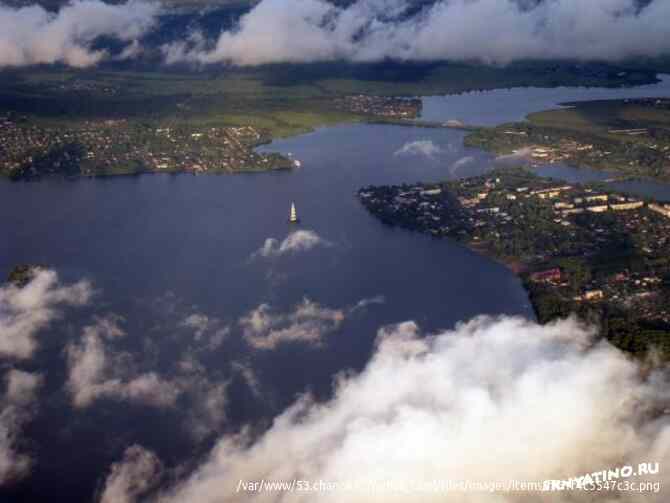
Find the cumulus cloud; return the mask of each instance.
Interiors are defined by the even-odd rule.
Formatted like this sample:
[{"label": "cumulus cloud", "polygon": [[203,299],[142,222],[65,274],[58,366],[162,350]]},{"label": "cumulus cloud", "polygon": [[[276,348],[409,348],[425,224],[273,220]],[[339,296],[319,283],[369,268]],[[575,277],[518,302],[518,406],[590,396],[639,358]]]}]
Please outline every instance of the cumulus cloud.
[{"label": "cumulus cloud", "polygon": [[274,238],[268,238],[262,247],[253,254],[252,258],[262,257],[263,258],[272,258],[309,251],[317,247],[326,247],[331,246],[330,242],[320,237],[316,232],[309,230],[298,230],[290,233],[285,239],[280,242]]},{"label": "cumulus cloud", "polygon": [[[210,378],[210,373],[193,354],[187,354],[178,364],[182,374],[172,379],[173,385],[184,391],[184,397],[186,404],[183,408],[185,412],[185,424],[188,431],[194,439],[201,440],[212,433],[219,431],[226,421],[226,407],[228,403],[228,392],[229,380],[216,381]],[[234,362],[231,366],[236,370]]]},{"label": "cumulus cloud", "polygon": [[109,56],[107,51],[93,48],[94,42],[101,36],[112,37],[125,45],[119,57],[125,59],[137,56],[141,50],[139,39],[154,26],[159,10],[159,3],[140,0],[131,0],[123,4],[112,5],[99,0],[73,0],[54,14],[37,5],[15,8],[0,4],[0,66],[19,66],[39,64],[62,63],[75,67],[84,67],[96,64]]},{"label": "cumulus cloud", "polygon": [[152,488],[159,482],[162,472],[162,464],[154,453],[138,445],[133,445],[125,450],[123,458],[120,462],[113,464],[111,468],[100,497],[99,503],[132,503]]},{"label": "cumulus cloud", "polygon": [[181,391],[175,384],[160,377],[154,372],[150,372],[127,376],[133,359],[127,352],[114,351],[104,339],[123,337],[125,333],[118,325],[118,319],[101,318],[93,325],[85,327],[80,341],[70,343],[66,348],[68,367],[68,378],[66,386],[71,396],[73,405],[80,408],[89,406],[97,399],[104,397],[120,400],[129,400],[156,406],[170,406],[174,405]]},{"label": "cumulus cloud", "polygon": [[[417,2],[410,0],[359,0],[341,7],[325,0],[262,0],[231,29],[225,30],[212,40],[196,29],[183,39],[171,41],[159,47],[167,64],[189,62],[200,64],[229,63],[244,65],[290,62],[294,63],[345,60],[355,62],[381,61],[388,59],[420,61],[427,60],[479,61],[501,63],[524,59],[620,60],[633,57],[662,55],[670,52],[669,29],[665,20],[670,18],[670,6],[666,0],[652,0],[641,9],[639,0],[592,0],[585,2],[570,0],[439,0],[428,3],[417,11]],[[0,5],[0,66],[20,66],[34,64],[64,63],[76,67],[91,66],[111,56],[105,50],[94,48],[98,37],[111,37],[123,45],[116,59],[135,58],[143,51],[142,38],[157,26],[161,8],[158,2],[131,0],[122,4],[109,4],[99,0],[74,0],[54,13],[36,5],[18,8]]]},{"label": "cumulus cloud", "polygon": [[180,322],[179,326],[191,330],[196,342],[206,342],[206,347],[211,350],[217,349],[222,344],[224,340],[230,332],[230,327],[223,324],[221,320],[215,317],[211,317],[205,314],[196,312],[187,316]]},{"label": "cumulus cloud", "polygon": [[210,324],[209,316],[199,313],[193,313],[185,318],[181,323],[181,326],[193,329],[195,337],[197,338],[201,337],[208,328]]},{"label": "cumulus cloud", "polygon": [[333,60],[380,61],[389,58],[401,60],[473,60],[501,63],[522,59],[539,59],[618,60],[639,56],[656,56],[670,52],[670,29],[666,21],[670,16],[670,4],[664,0],[653,0],[641,10],[636,0],[591,0],[587,2],[560,0],[533,2],[514,0],[438,0],[416,13],[409,13],[413,3],[408,0],[359,0],[346,7],[339,7],[323,0],[263,0],[242,18],[235,29],[222,32],[216,41],[209,41],[199,34],[188,40],[164,45],[163,50],[169,62],[188,61],[202,63],[225,62],[244,65],[284,62],[308,62]]},{"label": "cumulus cloud", "polygon": [[407,155],[421,155],[427,157],[433,157],[442,153],[442,149],[431,140],[418,140],[416,141],[408,142],[395,152],[394,155],[398,156]]},{"label": "cumulus cloud", "polygon": [[339,329],[347,316],[376,304],[381,304],[386,301],[382,295],[367,299],[362,299],[353,306],[342,309],[335,309],[322,306],[306,297],[289,312],[277,312],[269,304],[263,303],[239,319],[239,324],[242,328],[244,338],[254,348],[266,350],[274,349],[281,344],[291,342],[299,342],[319,346],[323,344],[323,338]]},{"label": "cumulus cloud", "polygon": [[290,313],[275,312],[269,304],[262,304],[241,318],[239,323],[243,329],[244,337],[249,344],[258,349],[274,349],[280,344],[288,342],[302,342],[320,345],[324,336],[339,328],[345,318],[345,311],[323,307],[305,297]]},{"label": "cumulus cloud", "polygon": [[254,370],[254,368],[248,363],[237,361],[231,362],[231,368],[243,379],[251,393],[257,398],[262,396],[262,390],[260,381]]},{"label": "cumulus cloud", "polygon": [[6,390],[4,395],[0,401],[0,486],[13,482],[27,475],[33,462],[29,456],[17,450],[16,444],[20,437],[23,426],[32,416],[36,394],[42,383],[42,375],[11,369],[5,374]]},{"label": "cumulus cloud", "polygon": [[202,351],[209,351],[219,349],[230,333],[230,326],[225,320],[217,316],[203,312],[201,308],[176,295],[174,292],[169,291],[157,297],[143,302],[151,311],[151,316],[154,321],[150,330],[150,335],[163,338],[168,334],[172,337],[184,340],[185,337],[190,337],[194,344],[189,345],[189,350]]},{"label": "cumulus cloud", "polygon": [[[85,327],[79,340],[68,344],[65,350],[68,368],[66,387],[75,408],[87,408],[96,401],[104,398],[120,401],[128,401],[154,407],[174,407],[178,401],[183,407],[184,426],[191,435],[198,440],[219,429],[225,424],[228,380],[212,380],[208,372],[191,351],[177,362],[175,375],[164,377],[153,371],[138,372],[138,356],[114,348],[114,342],[127,336],[120,324],[124,318],[114,315],[96,318],[94,324]],[[190,328],[207,330],[212,321],[203,315],[199,315],[194,318],[186,318],[185,322]]]},{"label": "cumulus cloud", "polygon": [[35,269],[32,278],[25,286],[10,284],[0,287],[0,358],[27,359],[31,357],[38,348],[37,334],[62,314],[62,309],[67,306],[80,306],[86,304],[92,296],[92,289],[90,283],[84,280],[73,284],[61,284],[57,274],[53,271],[45,269]]},{"label": "cumulus cloud", "polygon": [[186,383],[189,389],[191,400],[191,404],[186,425],[193,438],[200,440],[214,432],[218,432],[225,423],[227,418],[226,409],[228,402],[228,382],[211,382],[204,375]]},{"label": "cumulus cloud", "polygon": [[[658,462],[664,467],[670,460],[670,417],[662,413],[669,401],[667,374],[641,372],[640,365],[606,343],[593,341],[594,332],[569,319],[544,327],[520,318],[493,319],[482,317],[440,334],[423,337],[415,323],[410,322],[380,330],[373,358],[359,374],[339,377],[332,400],[319,404],[305,396],[276,418],[270,429],[256,439],[246,434],[222,436],[207,460],[186,479],[156,499],[162,503],[190,502],[197,503],[264,501],[327,502],[417,501],[417,493],[319,492],[308,493],[237,492],[238,481],[299,480],[338,482],[394,481],[397,485],[427,483],[436,480],[466,480],[486,483],[511,480],[538,481],[567,478],[644,461]],[[448,501],[506,503],[534,501],[569,502],[592,501],[592,494],[571,492],[546,495],[515,493],[449,493]],[[639,496],[629,492],[611,496],[615,502],[664,502],[663,491]],[[420,493],[420,501],[445,501],[445,493]],[[662,473],[652,480],[670,483],[670,474]]]}]

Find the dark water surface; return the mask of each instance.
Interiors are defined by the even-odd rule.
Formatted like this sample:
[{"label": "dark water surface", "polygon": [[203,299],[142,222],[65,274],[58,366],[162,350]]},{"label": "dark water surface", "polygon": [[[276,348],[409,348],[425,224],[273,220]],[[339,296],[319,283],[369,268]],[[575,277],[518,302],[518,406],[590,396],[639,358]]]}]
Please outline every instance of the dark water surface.
[{"label": "dark water surface", "polygon": [[[56,269],[66,281],[89,278],[98,290],[93,307],[72,312],[40,337],[43,349],[27,367],[47,371],[47,385],[40,398],[40,413],[27,432],[37,461],[33,476],[7,496],[16,501],[46,500],[57,495],[60,502],[89,500],[112,462],[119,459],[124,448],[136,442],[156,451],[165,461],[175,463],[207,449],[213,438],[195,443],[183,423],[189,410],[166,410],[102,399],[87,409],[73,410],[63,389],[66,374],[63,350],[65,342],[78,339],[82,326],[96,314],[117,313],[126,317],[127,340],[123,343],[145,367],[167,377],[177,372],[177,362],[194,347],[193,337],[177,327],[188,313],[203,313],[231,326],[231,333],[219,349],[197,353],[211,379],[231,380],[226,431],[275,416],[299,393],[308,389],[327,397],[334,373],[349,368],[360,369],[368,359],[379,326],[414,319],[426,330],[438,330],[480,314],[533,315],[519,280],[503,267],[453,243],[386,227],[367,213],[354,196],[363,185],[426,181],[484,172],[490,167],[490,155],[463,148],[461,132],[387,126],[352,125],[326,129],[264,147],[294,154],[304,165],[296,171],[234,176],[156,175],[90,180],[13,183],[0,181],[1,242],[0,269],[4,275],[17,263],[41,263]],[[305,297],[328,308],[349,309],[361,299],[383,296],[386,302],[355,311],[320,349],[292,343],[271,351],[254,350],[244,343],[236,320],[263,302],[285,312]],[[290,201],[295,201],[302,220],[300,228],[313,230],[333,245],[288,257],[249,260],[270,236],[281,240],[292,230],[286,222]],[[255,393],[234,372],[233,361],[254,369],[261,390]],[[432,155],[395,153],[411,141],[431,142],[437,149]]]}]

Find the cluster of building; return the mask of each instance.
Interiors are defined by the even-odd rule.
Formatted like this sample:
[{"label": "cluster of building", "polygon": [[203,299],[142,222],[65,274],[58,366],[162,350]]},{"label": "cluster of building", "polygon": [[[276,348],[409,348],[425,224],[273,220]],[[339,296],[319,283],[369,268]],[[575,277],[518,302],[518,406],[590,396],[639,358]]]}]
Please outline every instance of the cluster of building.
[{"label": "cluster of building", "polygon": [[12,119],[6,116],[0,116],[0,172],[9,173],[14,170],[19,168],[23,163],[32,161],[33,152],[39,152],[47,149],[51,142],[50,137],[43,132],[43,130],[35,126],[19,125]]},{"label": "cluster of building", "polygon": [[[639,150],[647,148],[648,152],[638,151],[634,158],[629,159],[621,152],[614,152],[615,149],[589,143],[582,143],[569,139],[557,139],[555,146],[535,145],[524,149],[529,151],[531,160],[537,164],[544,163],[574,163],[581,160],[586,161],[594,165],[609,160],[620,162],[625,161],[630,166],[642,166],[641,158],[651,158],[649,160],[670,161],[670,145],[651,140],[637,146]],[[630,136],[641,136],[648,135],[649,129],[639,129],[611,130],[608,133]],[[516,154],[522,153],[521,150],[514,150]]]},{"label": "cluster of building", "polygon": [[[476,130],[466,138],[466,145],[494,151],[503,154],[512,153],[516,156],[526,158],[533,165],[560,163],[609,170],[615,169],[625,174],[670,179],[670,132],[668,128],[659,126],[663,119],[655,123],[651,120],[639,122],[633,119],[624,121],[611,121],[609,127],[598,124],[593,124],[582,132],[576,130],[544,126],[526,122],[496,128]],[[656,100],[629,100],[628,104],[654,109],[670,110],[670,100]],[[654,125],[648,126],[651,121]]]},{"label": "cluster of building", "polygon": [[[668,297],[663,278],[670,277],[670,206],[588,186],[555,183],[524,172],[503,170],[493,176],[472,178],[441,184],[364,188],[359,191],[359,197],[366,208],[385,222],[440,237],[448,236],[509,263],[520,264],[520,270],[526,270],[531,283],[546,285],[562,298],[575,303],[615,303],[637,314],[670,323],[670,303],[659,300]],[[563,259],[577,260],[587,272],[577,277],[560,266]]]},{"label": "cluster of building", "polygon": [[290,167],[297,162],[275,155],[267,155],[256,153],[253,148],[268,139],[254,127],[213,127],[198,129],[186,126],[172,126],[156,127],[129,123],[123,120],[87,121],[75,129],[61,129],[40,127],[24,122],[20,123],[6,117],[0,119],[0,173],[11,176],[29,168],[36,159],[59,147],[74,144],[81,146],[80,172],[84,175],[109,174],[144,171],[231,172],[249,169],[266,169]]},{"label": "cluster of building", "polygon": [[394,119],[415,119],[419,117],[422,109],[422,100],[415,98],[392,97],[359,95],[349,95],[335,100],[335,106],[339,109],[352,113]]},{"label": "cluster of building", "polygon": [[650,203],[648,206],[650,210],[662,215],[668,218],[670,218],[670,204],[662,204]]},{"label": "cluster of building", "polygon": [[[523,185],[517,187],[497,190],[497,196],[504,196],[505,206],[514,205],[517,201],[532,198],[550,203],[553,214],[556,218],[554,222],[566,226],[571,225],[569,217],[586,213],[596,213],[634,211],[647,207],[651,210],[670,218],[670,205],[662,205],[654,203],[647,203],[636,197],[613,193],[607,193],[582,186],[561,184],[557,185],[542,186],[538,189]],[[458,197],[459,203],[465,208],[473,209],[479,214],[491,214],[505,217],[509,214],[499,206],[492,206],[485,204],[492,192],[500,182],[500,178],[487,180],[477,191],[467,191]],[[547,184],[534,179],[534,183]]]},{"label": "cluster of building", "polygon": [[554,209],[563,217],[580,214],[585,212],[598,213],[603,213],[609,211],[627,211],[636,210],[644,207],[645,203],[639,199],[618,194],[611,194],[593,193],[588,190],[585,194],[581,194],[577,197],[560,197],[566,192],[573,189],[571,187],[563,188],[559,192],[554,191],[546,193],[540,195],[550,199],[562,199],[553,203]]},{"label": "cluster of building", "polygon": [[[584,154],[588,152],[592,155],[603,157],[608,155],[612,152],[605,151],[601,152],[597,151],[594,153],[594,144],[583,144],[573,140],[561,140],[556,147],[540,146],[533,146],[529,148],[531,159],[540,163],[548,163],[565,162],[571,160],[576,153]],[[519,153],[517,150],[515,153]]]}]

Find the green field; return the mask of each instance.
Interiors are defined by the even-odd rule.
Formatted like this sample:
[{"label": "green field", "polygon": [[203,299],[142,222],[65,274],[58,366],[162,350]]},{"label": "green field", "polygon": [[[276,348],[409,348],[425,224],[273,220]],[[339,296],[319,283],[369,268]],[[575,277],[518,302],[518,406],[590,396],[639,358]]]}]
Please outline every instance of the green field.
[{"label": "green field", "polygon": [[547,111],[530,114],[527,119],[535,125],[576,131],[599,135],[609,138],[619,138],[619,135],[611,135],[607,132],[613,129],[655,128],[662,129],[670,128],[670,108],[660,106],[656,107],[651,103],[634,100],[630,101],[599,101],[583,102],[571,104],[575,108]]},{"label": "green field", "polygon": [[269,65],[253,68],[220,68],[215,70],[174,72],[160,71],[78,70],[47,68],[0,71],[0,112],[13,111],[37,121],[71,124],[84,120],[118,118],[160,123],[176,121],[210,125],[256,126],[266,129],[272,137],[298,134],[320,126],[363,119],[333,108],[333,100],[344,95],[361,94],[385,96],[418,96],[457,93],[473,90],[521,86],[593,85],[604,86],[632,85],[654,81],[656,73],[648,70],[632,71],[620,76],[621,66],[527,63],[502,67],[468,64],[380,64],[358,65],[342,63],[325,63],[304,65]]},{"label": "green field", "polygon": [[125,72],[50,72],[18,74],[10,83],[6,78],[0,90],[0,111],[14,111],[41,125],[75,127],[84,120],[123,119],[167,125],[178,123],[188,123],[195,127],[206,126],[254,126],[268,131],[273,137],[293,135],[308,131],[318,126],[356,120],[353,116],[334,109],[323,92],[313,86],[298,85],[289,87],[267,85],[258,79],[239,75],[223,78],[212,77],[199,74],[138,73]]}]

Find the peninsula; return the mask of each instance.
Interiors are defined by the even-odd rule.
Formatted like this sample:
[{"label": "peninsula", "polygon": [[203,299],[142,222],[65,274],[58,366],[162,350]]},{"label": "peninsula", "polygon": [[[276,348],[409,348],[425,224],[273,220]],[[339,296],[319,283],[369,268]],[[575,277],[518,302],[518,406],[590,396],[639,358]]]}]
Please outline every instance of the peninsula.
[{"label": "peninsula", "polygon": [[365,187],[358,192],[358,197],[368,210],[387,224],[456,240],[509,266],[523,281],[539,321],[545,323],[575,313],[581,318],[597,324],[603,335],[620,348],[639,355],[655,350],[670,359],[670,205],[613,192],[606,185],[566,183],[539,177],[524,168],[497,169],[485,176],[434,184]]}]

